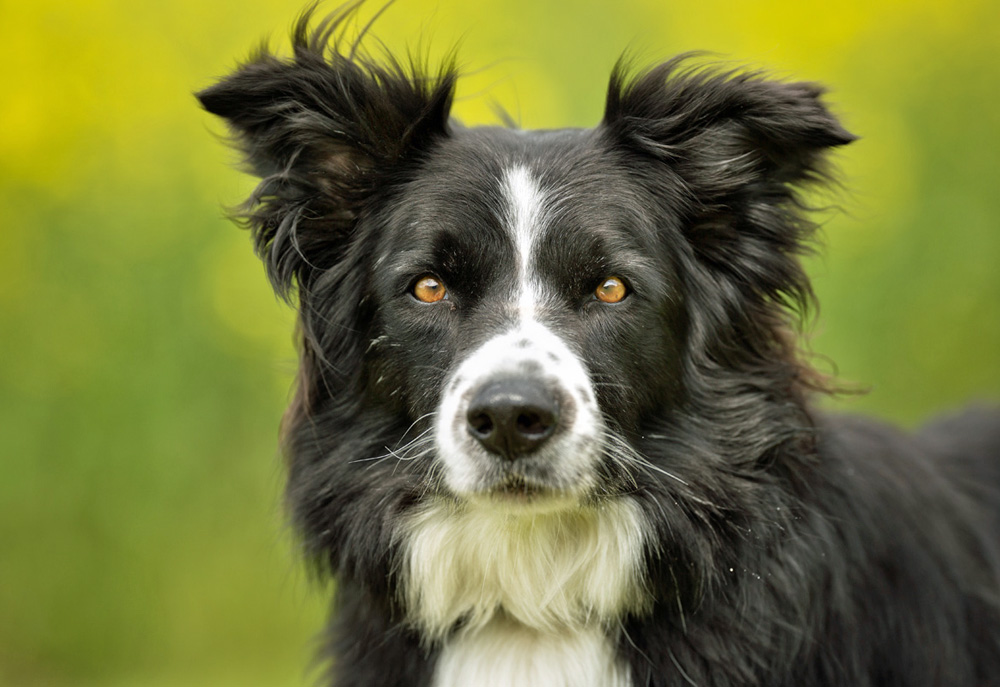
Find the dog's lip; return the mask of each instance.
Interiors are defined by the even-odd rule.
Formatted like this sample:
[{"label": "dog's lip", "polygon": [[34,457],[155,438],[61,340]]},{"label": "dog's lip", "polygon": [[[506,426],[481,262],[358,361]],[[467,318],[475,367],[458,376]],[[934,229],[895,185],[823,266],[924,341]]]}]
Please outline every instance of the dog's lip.
[{"label": "dog's lip", "polygon": [[579,505],[581,500],[578,491],[539,483],[516,475],[507,475],[504,479],[466,496],[469,500],[495,506],[519,508],[541,508],[545,510],[556,510]]},{"label": "dog's lip", "polygon": [[547,486],[535,484],[523,478],[511,476],[497,484],[488,491],[493,495],[502,498],[521,500],[529,500],[537,498],[550,496],[559,492]]}]

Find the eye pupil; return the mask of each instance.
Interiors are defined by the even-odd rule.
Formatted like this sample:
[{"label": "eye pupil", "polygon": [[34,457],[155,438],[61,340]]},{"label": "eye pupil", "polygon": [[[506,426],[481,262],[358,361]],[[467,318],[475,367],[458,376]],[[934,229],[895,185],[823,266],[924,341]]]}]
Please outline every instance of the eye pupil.
[{"label": "eye pupil", "polygon": [[624,283],[620,278],[612,276],[607,278],[595,291],[595,297],[599,300],[606,303],[617,303],[624,299],[627,294],[627,289]]},{"label": "eye pupil", "polygon": [[412,291],[415,298],[421,302],[432,303],[440,301],[447,295],[447,291],[443,284],[438,278],[431,275],[427,275],[419,279],[414,285]]}]

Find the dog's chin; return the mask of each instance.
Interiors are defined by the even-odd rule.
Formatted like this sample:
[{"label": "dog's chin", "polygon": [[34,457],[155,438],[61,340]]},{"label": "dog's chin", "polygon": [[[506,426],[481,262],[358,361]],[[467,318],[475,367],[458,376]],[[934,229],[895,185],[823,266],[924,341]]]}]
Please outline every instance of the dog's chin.
[{"label": "dog's chin", "polygon": [[512,472],[506,472],[481,479],[474,488],[457,490],[455,495],[461,500],[476,508],[490,509],[519,514],[528,513],[548,513],[577,509],[586,502],[589,491],[585,480],[575,481],[571,483],[558,483],[526,476]]},{"label": "dog's chin", "polygon": [[579,490],[562,488],[549,485],[535,483],[520,477],[510,477],[491,486],[468,495],[467,499],[476,505],[504,510],[514,511],[551,512],[570,509],[580,506],[581,500]]},{"label": "dog's chin", "polygon": [[592,503],[598,486],[596,468],[602,447],[588,437],[573,437],[572,441],[561,440],[544,447],[542,451],[510,460],[485,451],[470,442],[439,445],[437,455],[441,465],[442,487],[458,501],[477,508],[492,508],[515,513],[543,513],[577,509]]}]

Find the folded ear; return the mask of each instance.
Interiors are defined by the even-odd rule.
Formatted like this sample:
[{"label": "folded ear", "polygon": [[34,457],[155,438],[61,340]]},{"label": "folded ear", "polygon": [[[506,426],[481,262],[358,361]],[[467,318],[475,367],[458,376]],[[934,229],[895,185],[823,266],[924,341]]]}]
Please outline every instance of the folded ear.
[{"label": "folded ear", "polygon": [[743,184],[764,177],[778,183],[801,181],[819,171],[823,151],[855,140],[819,100],[825,89],[811,83],[769,80],[759,72],[717,71],[707,67],[689,66],[690,56],[681,56],[628,79],[624,62],[620,61],[613,72],[609,86],[604,123],[623,138],[651,154],[677,163],[679,171],[702,174],[703,189],[716,195],[729,193]]},{"label": "folded ear", "polygon": [[850,143],[855,137],[845,130],[819,99],[824,90],[815,84],[772,80],[757,72],[721,71],[691,64],[690,57],[683,56],[629,78],[621,61],[611,77],[603,126],[617,143],[663,162],[656,168],[681,225],[701,263],[710,267],[717,279],[724,279],[729,290],[737,289],[751,303],[791,301],[803,305],[811,291],[797,259],[814,226],[806,220],[798,193],[803,184],[827,179],[825,155],[831,148]]},{"label": "folded ear", "polygon": [[333,265],[341,255],[356,220],[380,185],[380,180],[404,162],[418,157],[437,137],[446,137],[456,75],[453,65],[447,63],[436,76],[425,76],[417,63],[403,64],[388,56],[379,64],[360,53],[358,41],[344,46],[344,27],[356,4],[310,28],[308,12],[297,24],[292,34],[293,56],[281,58],[263,48],[227,78],[196,94],[205,109],[226,119],[251,171],[262,179],[243,209],[258,252],[278,293],[286,297],[293,284],[308,285],[317,271]]}]

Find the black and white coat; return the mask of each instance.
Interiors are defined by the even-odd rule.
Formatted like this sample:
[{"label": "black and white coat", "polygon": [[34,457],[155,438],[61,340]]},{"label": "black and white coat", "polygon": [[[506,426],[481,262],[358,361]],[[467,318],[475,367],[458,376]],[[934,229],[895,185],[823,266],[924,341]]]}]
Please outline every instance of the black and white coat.
[{"label": "black and white coat", "polygon": [[[943,420],[911,436],[860,418],[831,418],[812,411],[807,399],[824,385],[801,361],[790,334],[812,294],[799,260],[814,229],[804,216],[801,187],[825,179],[824,154],[852,139],[820,101],[821,88],[743,72],[720,72],[679,58],[630,77],[622,65],[611,76],[604,119],[595,129],[546,131],[462,127],[448,117],[457,71],[447,65],[435,76],[388,58],[380,64],[340,38],[349,9],[310,29],[308,16],[297,25],[290,59],[263,52],[198,96],[206,109],[227,119],[260,184],[243,211],[274,286],[300,308],[301,362],[297,394],[284,423],[289,505],[309,553],[338,580],[328,643],[331,684],[349,686],[830,686],[981,687],[1000,684],[1000,435],[996,415],[982,410]],[[423,302],[416,286],[429,277],[446,294]],[[611,303],[594,296],[610,278],[623,287]]]}]

